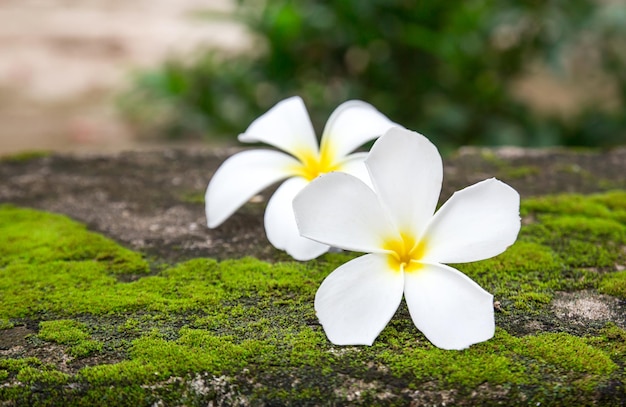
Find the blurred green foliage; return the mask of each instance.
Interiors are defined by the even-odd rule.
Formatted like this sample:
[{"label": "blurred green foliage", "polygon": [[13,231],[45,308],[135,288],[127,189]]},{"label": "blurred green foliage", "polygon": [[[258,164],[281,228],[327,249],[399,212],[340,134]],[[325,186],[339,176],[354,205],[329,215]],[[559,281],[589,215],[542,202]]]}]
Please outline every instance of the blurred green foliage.
[{"label": "blurred green foliage", "polygon": [[[245,55],[227,56],[213,52],[200,56],[193,61],[170,61],[160,69],[139,75],[134,88],[123,97],[122,105],[128,116],[145,132],[175,136],[200,134],[237,136],[257,117],[282,98],[297,94],[304,98],[318,131],[334,107],[345,100],[355,98],[370,102],[392,119],[433,139],[444,151],[470,144],[539,146],[550,145],[606,146],[626,143],[626,3],[589,0],[451,0],[447,1],[373,0],[269,0],[265,2],[239,0],[236,14],[258,38],[259,45]],[[567,73],[569,57],[577,54],[587,70],[607,77],[615,93],[617,108],[607,110],[591,102],[582,106],[578,113],[569,117],[536,113],[511,93],[512,83],[534,63],[540,63],[556,75]]]}]

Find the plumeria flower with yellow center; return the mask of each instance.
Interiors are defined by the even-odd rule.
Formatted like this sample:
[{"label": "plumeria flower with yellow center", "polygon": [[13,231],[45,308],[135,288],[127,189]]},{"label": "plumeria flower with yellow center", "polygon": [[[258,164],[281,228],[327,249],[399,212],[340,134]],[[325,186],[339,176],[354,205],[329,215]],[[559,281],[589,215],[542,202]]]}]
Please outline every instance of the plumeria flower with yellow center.
[{"label": "plumeria flower with yellow center", "polygon": [[284,151],[261,149],[243,151],[228,158],[218,169],[210,181],[205,196],[207,223],[211,229],[221,224],[252,197],[270,185],[286,178],[267,203],[264,219],[265,229],[269,242],[278,249],[284,250],[297,260],[310,260],[326,252],[330,246],[301,237],[298,231],[291,202],[297,193],[320,174],[336,171],[342,171],[367,179],[367,172],[363,163],[367,153],[350,153],[367,142],[379,137],[395,124],[369,104],[359,101],[349,101],[342,104],[332,113],[325,127],[319,147],[313,128],[302,99],[296,96],[282,101],[252,123],[245,132],[239,136],[239,141],[252,143],[263,142]]},{"label": "plumeria flower with yellow center", "polygon": [[435,213],[443,176],[442,161],[436,147],[420,134],[394,127],[375,142],[365,162],[374,189],[349,174],[333,173],[324,175],[315,180],[295,197],[294,206],[297,222],[302,235],[328,245],[368,253],[337,268],[322,283],[315,297],[315,310],[329,340],[336,345],[371,345],[395,313],[404,294],[412,320],[418,329],[435,345],[444,349],[462,349],[491,338],[495,329],[492,295],[460,271],[443,264],[477,261],[498,255],[515,241],[520,228],[519,194],[509,186],[493,178],[478,183],[457,192]]}]

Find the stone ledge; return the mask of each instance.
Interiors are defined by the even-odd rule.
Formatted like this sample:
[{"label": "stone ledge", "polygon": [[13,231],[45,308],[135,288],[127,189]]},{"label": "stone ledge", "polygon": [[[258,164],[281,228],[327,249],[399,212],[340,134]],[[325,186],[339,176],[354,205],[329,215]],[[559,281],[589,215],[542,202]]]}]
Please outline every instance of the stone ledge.
[{"label": "stone ledge", "polygon": [[[205,228],[203,197],[207,182],[222,160],[234,151],[162,150],[86,156],[50,155],[27,159],[11,158],[0,161],[0,369],[0,399],[2,405],[89,405],[97,402],[119,405],[569,405],[623,405],[626,401],[626,273],[626,149],[592,151],[465,148],[446,160],[442,201],[459,189],[494,175],[516,188],[523,197],[523,228],[517,243],[500,257],[458,267],[495,295],[497,336],[460,353],[434,349],[414,327],[404,304],[372,347],[333,347],[326,339],[313,311],[313,295],[325,275],[353,254],[329,254],[312,263],[296,263],[267,244],[262,227],[262,211],[269,192],[262,193],[217,230]],[[26,207],[63,214],[88,226],[89,232],[67,218],[20,209]]]},{"label": "stone ledge", "polygon": [[[265,240],[261,214],[269,193],[265,191],[216,230],[207,230],[203,204],[204,194],[208,180],[223,160],[238,149],[210,150],[163,149],[98,155],[52,155],[24,161],[5,159],[0,162],[0,201],[69,215],[129,247],[168,259],[183,259],[204,256],[220,259],[250,255],[267,260],[277,259],[277,253]],[[495,177],[508,183],[518,190],[523,198],[560,193],[578,193],[585,194],[616,189],[626,189],[626,148],[605,151],[553,149],[487,148],[464,148],[444,162],[444,180],[441,202],[445,201],[455,191],[487,178]]]}]

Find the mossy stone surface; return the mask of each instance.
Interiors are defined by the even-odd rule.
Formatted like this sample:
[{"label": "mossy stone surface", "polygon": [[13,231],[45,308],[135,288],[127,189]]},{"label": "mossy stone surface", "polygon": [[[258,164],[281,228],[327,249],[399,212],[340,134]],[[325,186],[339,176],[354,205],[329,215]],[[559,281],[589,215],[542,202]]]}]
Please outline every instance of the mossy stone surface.
[{"label": "mossy stone surface", "polygon": [[[219,232],[191,227],[189,212],[201,220],[203,205],[188,199],[206,186],[193,187],[195,165],[213,155],[175,152],[173,158],[189,157],[187,164],[172,163],[168,152],[146,154],[143,167],[132,167],[124,156],[80,158],[50,156],[0,163],[0,173],[26,178],[21,192],[0,187],[0,269],[0,399],[6,405],[366,405],[622,405],[626,403],[626,191],[622,172],[605,170],[600,187],[587,189],[587,178],[599,173],[589,168],[579,185],[538,193],[535,177],[545,167],[530,154],[526,164],[540,170],[514,172],[517,156],[478,150],[457,155],[446,168],[459,169],[471,162],[475,172],[463,172],[462,180],[450,175],[443,193],[489,170],[522,191],[523,226],[517,242],[503,254],[487,261],[454,265],[495,295],[497,333],[493,339],[461,351],[446,351],[433,347],[414,326],[404,304],[371,347],[343,347],[330,345],[314,314],[313,299],[320,282],[338,265],[355,257],[356,253],[329,253],[314,261],[298,264],[267,246],[262,235],[254,235],[259,225],[244,220],[260,217],[261,203],[251,203]],[[192,173],[178,187],[156,182],[164,174],[148,176],[145,187],[148,201],[162,187],[163,197],[147,202],[123,191],[137,180],[81,172],[73,182],[86,186],[88,193],[69,181],[68,171],[91,161],[95,167],[142,170],[173,167]],[[158,250],[147,236],[140,243],[122,222],[136,213],[143,219],[160,220],[159,227],[171,240]],[[58,173],[68,194],[75,187],[74,197],[41,189],[43,184],[27,177],[37,177],[43,167],[49,183]],[[592,153],[561,153],[572,164],[583,168],[575,157]],[[154,223],[130,222],[148,236]],[[191,244],[203,233],[208,254]],[[172,218],[155,214],[181,207]],[[23,206],[63,212],[76,219]],[[560,168],[559,160],[547,160],[553,168]],[[114,196],[113,179],[121,192]],[[508,181],[500,170],[514,174]],[[100,213],[89,216],[87,206]],[[116,223],[105,227],[102,218]]]}]

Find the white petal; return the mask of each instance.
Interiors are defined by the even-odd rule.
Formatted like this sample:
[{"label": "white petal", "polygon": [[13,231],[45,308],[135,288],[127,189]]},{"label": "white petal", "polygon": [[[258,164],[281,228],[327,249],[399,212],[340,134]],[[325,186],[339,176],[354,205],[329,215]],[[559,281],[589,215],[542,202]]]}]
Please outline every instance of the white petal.
[{"label": "white petal", "polygon": [[438,264],[423,264],[422,268],[413,272],[405,272],[405,285],[404,294],[411,317],[416,326],[435,346],[445,349],[464,349],[473,344],[488,340],[494,335],[495,327],[493,308],[493,296],[482,288],[472,280],[457,270],[447,266]]},{"label": "white petal", "polygon": [[418,133],[400,128],[393,128],[378,140],[372,148],[368,157],[365,162],[380,200],[394,218],[400,232],[409,233],[418,238],[421,234],[430,220],[435,210],[441,188],[443,173],[442,159],[436,147],[425,137]]},{"label": "white petal", "polygon": [[293,198],[309,183],[301,177],[295,177],[284,182],[276,191],[269,200],[265,213],[265,228],[268,239],[273,246],[277,248],[285,251],[295,259],[301,261],[310,260],[328,251],[328,246],[303,237],[299,233],[297,226],[293,209]]},{"label": "white petal", "polygon": [[367,168],[365,164],[365,159],[369,154],[366,152],[360,152],[358,153],[350,154],[341,162],[339,167],[339,171],[344,172],[351,175],[356,177],[365,183],[369,187],[373,189],[372,182]]},{"label": "white petal", "polygon": [[513,188],[502,182],[492,178],[473,185],[455,193],[437,212],[428,226],[425,234],[426,248],[425,261],[444,263],[452,263],[469,262],[489,258],[500,254],[515,241],[520,228],[519,206],[520,202],[519,194]]},{"label": "white petal", "polygon": [[334,110],[327,122],[321,139],[322,149],[328,148],[332,156],[337,160],[341,157],[346,155],[365,143],[374,139],[382,135],[390,128],[398,125],[394,123],[370,104],[356,100],[352,100],[343,103]]},{"label": "white petal", "polygon": [[368,254],[355,259],[341,266],[334,271],[325,279],[316,293],[315,302],[315,310],[329,340],[335,345],[371,345],[390,320],[396,311],[402,298],[403,286],[403,274],[389,269],[386,258],[382,255]]},{"label": "white petal", "polygon": [[303,101],[300,97],[295,96],[281,101],[264,114],[251,123],[245,133],[239,135],[239,142],[261,142],[269,144],[298,157],[305,155],[318,155],[318,143],[310,119]]},{"label": "white petal", "polygon": [[366,184],[354,177],[345,173],[335,172],[322,175],[315,179],[294,198],[294,209],[299,230],[301,235],[326,244],[348,250],[367,252],[383,252],[382,247],[385,239],[395,235],[394,228],[388,220],[374,193]]},{"label": "white petal", "polygon": [[264,150],[251,150],[238,153],[230,157],[220,166],[211,179],[207,188],[205,196],[205,205],[208,227],[213,228],[218,226],[253,196],[268,186],[290,175],[290,169],[298,164],[297,160],[285,154],[276,151]]}]

